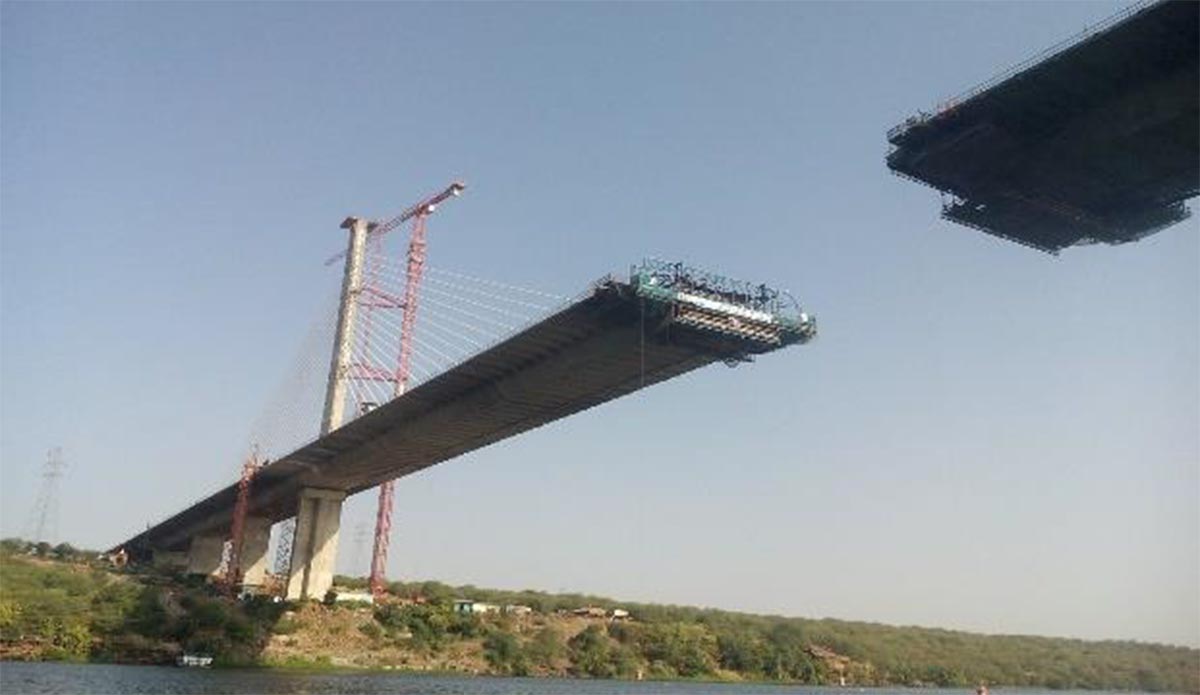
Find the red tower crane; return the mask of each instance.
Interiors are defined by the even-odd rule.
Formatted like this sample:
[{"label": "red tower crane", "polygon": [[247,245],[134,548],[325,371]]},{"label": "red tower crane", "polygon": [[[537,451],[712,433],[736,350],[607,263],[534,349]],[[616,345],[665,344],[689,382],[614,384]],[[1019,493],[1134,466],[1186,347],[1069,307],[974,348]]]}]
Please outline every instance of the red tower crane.
[{"label": "red tower crane", "polygon": [[244,543],[245,522],[248,510],[251,484],[256,473],[263,463],[260,459],[257,446],[255,445],[244,463],[237,490],[237,496],[231,526],[231,546],[224,578],[225,589],[232,594],[241,582],[244,570],[241,566]]},{"label": "red tower crane", "polygon": [[[466,186],[460,182],[454,182],[441,192],[415,204],[394,218],[372,225],[369,234],[377,239],[408,221],[413,221],[407,256],[406,277],[402,305],[401,331],[398,362],[394,378],[394,395],[399,396],[405,392],[410,376],[412,353],[412,335],[415,325],[419,291],[424,269],[426,245],[425,219],[431,215],[439,204],[462,193]],[[373,595],[380,595],[386,591],[386,566],[391,529],[391,520],[394,492],[394,481],[387,481],[380,486],[369,586]]]}]

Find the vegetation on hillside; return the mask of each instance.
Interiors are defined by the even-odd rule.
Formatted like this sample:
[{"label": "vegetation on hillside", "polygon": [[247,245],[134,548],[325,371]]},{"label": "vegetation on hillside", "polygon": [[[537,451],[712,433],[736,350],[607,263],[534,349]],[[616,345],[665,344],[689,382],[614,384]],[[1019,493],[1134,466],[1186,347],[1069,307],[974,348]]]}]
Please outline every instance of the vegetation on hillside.
[{"label": "vegetation on hillside", "polygon": [[[797,682],[815,684],[972,686],[978,683],[1031,687],[1200,692],[1200,650],[1124,641],[1100,642],[1024,636],[985,636],[954,631],[831,620],[770,617],[688,607],[621,603],[594,596],[454,587],[434,582],[391,584],[391,597],[378,605],[335,603],[274,603],[264,598],[241,601],[227,597],[202,581],[145,570],[115,570],[68,546],[38,547],[7,540],[0,547],[0,659],[86,659],[126,662],[164,662],[182,651],[211,653],[223,664],[334,665],[449,670],[518,675],[566,675],[601,678],[689,678]],[[452,607],[459,597],[502,606],[528,606],[529,613],[458,614]],[[631,620],[575,615],[572,610],[584,607],[628,609]],[[362,579],[338,577],[335,584],[345,591],[364,588]]]},{"label": "vegetation on hillside", "polygon": [[[439,605],[457,596],[500,605],[523,604],[544,615],[585,606],[628,609],[635,621],[593,623],[565,644],[572,674],[600,677],[630,677],[640,670],[649,678],[706,678],[736,676],[745,679],[837,684],[844,675],[848,684],[873,685],[971,686],[982,683],[1032,687],[1190,692],[1200,692],[1200,650],[1127,641],[1094,641],[1028,636],[992,636],[929,628],[892,626],[827,619],[784,618],[682,606],[624,603],[596,596],[446,586],[436,582],[392,583],[390,593],[403,598],[423,597]],[[495,660],[515,673],[538,661],[522,651],[532,640],[525,640],[520,651],[508,645],[496,650]],[[363,580],[339,576],[338,583],[349,588],[363,587]]]},{"label": "vegetation on hillside", "polygon": [[75,550],[65,544],[48,549],[11,539],[0,541],[0,658],[58,660],[95,660],[152,663],[167,661],[183,650],[213,653],[230,663],[254,663],[282,607],[264,599],[236,603],[216,594],[200,580],[189,581],[150,573],[114,572],[96,559],[96,553]]}]

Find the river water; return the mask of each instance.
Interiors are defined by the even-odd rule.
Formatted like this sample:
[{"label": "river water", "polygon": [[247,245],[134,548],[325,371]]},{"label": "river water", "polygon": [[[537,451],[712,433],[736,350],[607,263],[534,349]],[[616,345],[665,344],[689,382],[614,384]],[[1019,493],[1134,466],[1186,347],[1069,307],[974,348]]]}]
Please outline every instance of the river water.
[{"label": "river water", "polygon": [[[256,669],[191,669],[170,667],[85,664],[0,662],[0,694],[82,693],[97,694],[224,694],[339,695],[352,694],[376,695],[546,695],[575,692],[584,695],[713,695],[729,693],[736,695],[846,695],[863,689],[747,684],[605,681],[546,679],[434,676],[377,672],[315,672]],[[933,692],[885,688],[866,691],[874,695],[908,695]],[[937,691],[946,695],[974,695],[970,689]],[[1023,690],[1021,695],[1050,695],[1049,691]],[[996,695],[1014,695],[1014,691],[1003,690]]]}]

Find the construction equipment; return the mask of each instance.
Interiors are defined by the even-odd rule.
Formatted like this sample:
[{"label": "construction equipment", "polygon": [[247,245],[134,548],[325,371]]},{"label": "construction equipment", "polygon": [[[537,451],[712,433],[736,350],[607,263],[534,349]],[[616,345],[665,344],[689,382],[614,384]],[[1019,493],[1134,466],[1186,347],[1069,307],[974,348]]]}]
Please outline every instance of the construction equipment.
[{"label": "construction equipment", "polygon": [[243,465],[238,485],[236,502],[234,508],[230,537],[230,549],[223,582],[227,591],[233,594],[241,582],[243,573],[241,565],[242,553],[244,545],[245,524],[250,498],[251,484],[255,474],[265,462],[260,461],[258,449],[255,444]]},{"label": "construction equipment", "polygon": [[[412,335],[415,326],[420,284],[423,276],[426,253],[426,218],[433,213],[439,204],[462,193],[466,185],[456,181],[441,192],[417,203],[392,219],[371,225],[369,233],[376,244],[383,236],[411,219],[413,223],[408,248],[405,287],[401,302],[402,316],[398,361],[393,381],[395,397],[403,394],[410,380],[413,344]],[[378,596],[386,592],[386,567],[391,528],[391,519],[394,496],[394,479],[380,484],[369,584],[372,594]],[[363,293],[375,296],[383,296],[377,288],[372,288],[369,279]]]},{"label": "construction equipment", "polygon": [[[397,216],[385,221],[373,223],[369,232],[376,237],[381,237],[410,219],[420,216],[427,216],[433,212],[439,204],[453,197],[459,196],[466,188],[464,183],[457,181],[449,185],[445,190],[422,201],[412,206]],[[332,265],[345,257],[346,253],[344,250],[327,259],[323,264],[327,266]]]}]

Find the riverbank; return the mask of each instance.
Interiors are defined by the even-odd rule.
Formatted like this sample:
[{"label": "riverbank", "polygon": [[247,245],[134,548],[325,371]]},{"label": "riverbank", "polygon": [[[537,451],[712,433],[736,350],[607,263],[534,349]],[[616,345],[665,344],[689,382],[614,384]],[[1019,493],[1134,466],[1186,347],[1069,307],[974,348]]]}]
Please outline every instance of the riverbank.
[{"label": "riverbank", "polygon": [[[1194,649],[1129,642],[1095,642],[1037,637],[989,636],[934,629],[751,615],[697,608],[622,603],[598,597],[449,587],[435,582],[392,585],[388,598],[377,604],[343,601],[276,603],[264,597],[239,602],[200,580],[146,570],[117,570],[74,558],[65,560],[4,551],[0,556],[0,659],[89,661],[120,663],[170,663],[181,652],[212,654],[218,666],[255,666],[311,670],[357,669],[374,672],[746,682],[789,682],[816,685],[972,687],[980,682],[1025,687],[1200,692],[1200,652]],[[362,579],[337,578],[342,595],[361,590]]]}]

